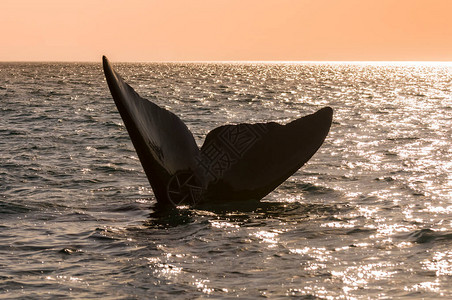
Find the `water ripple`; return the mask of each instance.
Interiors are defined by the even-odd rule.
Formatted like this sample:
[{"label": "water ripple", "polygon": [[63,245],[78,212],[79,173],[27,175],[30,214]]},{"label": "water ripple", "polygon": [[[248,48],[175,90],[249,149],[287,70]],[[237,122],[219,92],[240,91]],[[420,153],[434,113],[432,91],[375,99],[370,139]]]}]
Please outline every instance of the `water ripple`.
[{"label": "water ripple", "polygon": [[223,298],[290,297],[322,299],[407,297],[412,298],[450,298],[452,210],[451,160],[450,137],[452,67],[446,64],[368,64],[364,63],[248,64],[163,63],[145,64],[116,64],[117,69],[141,95],[178,114],[192,131],[199,146],[209,131],[220,125],[244,122],[286,122],[328,105],[334,108],[334,122],[325,143],[307,164],[261,202],[216,205],[167,211],[158,207],[125,128],[111,98],[99,64],[51,63],[0,63],[0,294],[12,298],[63,298],[147,299],[151,295],[158,298]]}]

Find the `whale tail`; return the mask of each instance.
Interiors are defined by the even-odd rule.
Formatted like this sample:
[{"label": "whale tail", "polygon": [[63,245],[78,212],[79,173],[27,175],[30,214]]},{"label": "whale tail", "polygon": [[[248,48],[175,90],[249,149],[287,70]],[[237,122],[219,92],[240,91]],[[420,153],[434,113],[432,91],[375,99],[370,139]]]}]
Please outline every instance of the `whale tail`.
[{"label": "whale tail", "polygon": [[255,199],[259,200],[276,188],[308,161],[321,146],[329,131],[332,121],[333,110],[329,107],[323,108],[316,112],[283,125],[272,122],[268,123],[225,125],[214,129],[208,133],[200,150],[197,145],[192,134],[184,123],[173,113],[138,95],[114,70],[106,57],[103,56],[103,65],[105,76],[111,93],[131,139],[158,203],[175,205],[188,204],[194,205],[199,203]]}]

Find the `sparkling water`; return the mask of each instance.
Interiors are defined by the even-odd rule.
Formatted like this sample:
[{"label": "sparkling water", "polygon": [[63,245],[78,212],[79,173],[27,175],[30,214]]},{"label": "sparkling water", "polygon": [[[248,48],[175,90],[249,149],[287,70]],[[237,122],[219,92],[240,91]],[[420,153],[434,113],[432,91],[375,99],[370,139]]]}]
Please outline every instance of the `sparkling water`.
[{"label": "sparkling water", "polygon": [[220,63],[114,64],[115,68],[140,95],[176,113],[192,131],[199,146],[208,132],[219,125],[275,121],[285,123],[329,105],[334,109],[333,124],[324,144],[309,162],[257,205],[240,204],[206,210],[186,208],[168,212],[157,209],[154,196],[106,84],[100,64],[64,63],[0,63],[0,298],[74,299],[78,298],[129,299],[247,298],[292,296],[309,299],[352,299],[402,297],[411,298],[452,298],[452,65],[420,63],[315,63],[286,64]]}]

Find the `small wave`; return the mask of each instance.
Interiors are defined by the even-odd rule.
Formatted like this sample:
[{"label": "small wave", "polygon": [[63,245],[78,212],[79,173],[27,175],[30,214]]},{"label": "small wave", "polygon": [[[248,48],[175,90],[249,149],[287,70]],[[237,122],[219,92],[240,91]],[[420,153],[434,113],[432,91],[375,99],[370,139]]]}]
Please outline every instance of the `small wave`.
[{"label": "small wave", "polygon": [[419,244],[443,241],[452,241],[452,234],[451,232],[447,232],[435,231],[431,229],[422,229],[413,232],[408,235],[408,239],[412,240],[414,242]]},{"label": "small wave", "polygon": [[131,172],[131,170],[117,166],[111,164],[100,166],[98,166],[92,170],[96,172],[111,173],[127,173]]},{"label": "small wave", "polygon": [[47,93],[41,89],[35,89],[29,92],[31,95],[44,95]]},{"label": "small wave", "polygon": [[68,248],[64,248],[58,251],[59,253],[67,255],[71,255],[84,252],[82,250],[77,248],[67,247]]},{"label": "small wave", "polygon": [[27,245],[23,245],[19,244],[22,242],[18,242],[17,245],[12,244],[14,245],[12,247],[15,251],[22,252],[34,252],[35,254],[39,252],[44,252],[48,250],[52,249],[52,247],[50,244],[46,245],[31,245],[25,244]]},{"label": "small wave", "polygon": [[418,137],[397,137],[393,138],[387,138],[387,140],[392,141],[408,141],[417,140],[420,138]]},{"label": "small wave", "polygon": [[314,194],[326,194],[334,192],[334,190],[326,187],[320,186],[315,185],[310,183],[295,183],[295,188],[298,190],[300,190]]},{"label": "small wave", "polygon": [[24,135],[28,134],[27,133],[25,130],[15,129],[8,129],[4,130],[2,129],[0,130],[0,134],[7,136]]},{"label": "small wave", "polygon": [[94,232],[88,237],[91,239],[112,241],[116,241],[121,240],[118,238],[113,236],[114,234],[114,232],[110,230],[102,228],[96,228],[95,232]]},{"label": "small wave", "polygon": [[68,94],[67,93],[63,93],[58,91],[53,90],[51,91],[50,91],[46,94],[49,96],[68,96]]},{"label": "small wave", "polygon": [[97,222],[98,220],[97,218],[87,213],[75,211],[68,213],[63,215],[59,217],[59,221],[62,222],[82,222],[93,221]]},{"label": "small wave", "polygon": [[[103,122],[101,121],[103,126],[109,127],[112,128],[121,128],[125,127],[123,123],[120,121],[109,121]],[[100,122],[94,118],[93,119],[94,122]]]},{"label": "small wave", "polygon": [[108,210],[108,211],[113,212],[128,212],[141,211],[143,210],[142,206],[139,205],[135,203],[128,203],[126,204],[122,204],[114,207],[110,207]]},{"label": "small wave", "polygon": [[336,175],[327,175],[317,174],[321,176],[318,178],[327,182],[336,181],[358,181],[359,179],[358,177],[351,175],[340,175],[334,176]]},{"label": "small wave", "polygon": [[31,209],[25,206],[18,204],[11,203],[3,201],[0,201],[0,214],[9,214],[26,213],[31,211]]},{"label": "small wave", "polygon": [[373,180],[378,181],[392,182],[396,180],[394,177],[388,176],[384,176],[386,177],[378,177]]},{"label": "small wave", "polygon": [[385,154],[383,155],[391,157],[398,156],[398,154],[392,151],[386,150],[382,152]]},{"label": "small wave", "polygon": [[346,232],[347,235],[364,234],[368,234],[376,232],[376,229],[365,229],[359,228],[355,228],[351,230]]},{"label": "small wave", "polygon": [[260,217],[267,218],[274,218],[285,221],[296,221],[308,218],[323,216],[330,216],[349,209],[348,207],[341,205],[308,204],[300,203],[296,202],[292,203],[285,203],[279,202],[275,203],[271,202],[262,202],[260,209],[256,210],[256,212]]},{"label": "small wave", "polygon": [[323,215],[330,216],[334,214],[338,214],[340,212],[349,210],[349,207],[339,204],[332,205],[318,204],[300,204],[298,208],[295,205],[293,210],[289,213],[293,214],[296,212],[297,214],[314,215]]}]

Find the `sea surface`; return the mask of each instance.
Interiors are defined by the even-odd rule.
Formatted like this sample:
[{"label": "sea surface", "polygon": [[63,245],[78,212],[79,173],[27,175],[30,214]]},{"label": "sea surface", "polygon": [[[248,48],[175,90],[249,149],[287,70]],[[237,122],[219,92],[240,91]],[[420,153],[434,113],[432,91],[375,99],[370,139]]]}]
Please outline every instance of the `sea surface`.
[{"label": "sea surface", "polygon": [[179,115],[193,133],[200,146],[209,130],[224,124],[273,121],[285,123],[329,105],[334,109],[333,124],[324,144],[309,162],[257,205],[240,204],[206,210],[191,208],[163,211],[155,206],[156,201],[106,84],[100,63],[0,63],[0,299],[143,299],[266,298],[325,299],[452,298],[452,64],[436,63],[178,63],[114,64],[115,68],[139,94]]}]

